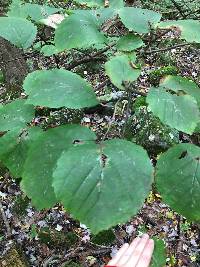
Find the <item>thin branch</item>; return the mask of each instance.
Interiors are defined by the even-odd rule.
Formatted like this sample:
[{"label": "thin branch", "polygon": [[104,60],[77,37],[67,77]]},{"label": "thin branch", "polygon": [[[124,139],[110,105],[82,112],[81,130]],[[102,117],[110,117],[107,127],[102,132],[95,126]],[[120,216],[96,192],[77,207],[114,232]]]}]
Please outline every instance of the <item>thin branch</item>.
[{"label": "thin branch", "polygon": [[142,54],[149,54],[162,52],[167,51],[178,48],[190,45],[192,44],[186,43],[183,44],[175,45],[170,47],[158,49],[146,51],[142,52]]},{"label": "thin branch", "polygon": [[180,4],[175,1],[176,0],[171,0],[171,1],[179,12],[182,16],[184,19],[188,16],[185,15],[185,11],[183,11],[181,6],[179,5]]},{"label": "thin branch", "polygon": [[95,91],[97,91],[103,88],[110,80],[111,79],[106,79],[106,80],[102,82],[102,83],[95,87]]},{"label": "thin branch", "polygon": [[98,56],[102,55],[102,54],[107,51],[115,45],[115,43],[113,43],[103,49],[100,50],[96,52],[89,55],[87,55],[84,57],[78,60],[76,60],[68,64],[66,67],[67,70],[70,70],[82,64],[87,63],[93,60],[102,60],[104,59]]},{"label": "thin branch", "polygon": [[91,56],[95,57],[98,56],[104,53],[105,52],[106,52],[114,46],[116,45],[116,42],[115,42],[111,44],[103,49],[102,49],[98,51]]},{"label": "thin branch", "polygon": [[120,101],[121,100],[118,100],[115,105],[113,115],[108,127],[108,128],[102,139],[102,141],[104,141],[108,134],[115,119],[116,114],[117,110],[117,107]]},{"label": "thin branch", "polygon": [[101,57],[94,57],[92,58],[87,56],[87,57],[74,61],[73,61],[66,66],[65,68],[66,70],[70,70],[80,65],[93,61],[100,61],[104,59]]},{"label": "thin branch", "polygon": [[129,116],[129,112],[131,103],[131,92],[132,91],[128,90],[128,101],[126,109],[125,122],[123,126],[122,137],[124,138],[125,133],[128,121]]},{"label": "thin branch", "polygon": [[86,56],[78,60],[74,61],[73,62],[68,64],[66,67],[67,70],[70,70],[82,64],[87,63],[93,60],[103,60],[103,58],[102,57],[98,57],[107,51],[115,45],[117,43],[113,43],[108,46],[96,52]]}]

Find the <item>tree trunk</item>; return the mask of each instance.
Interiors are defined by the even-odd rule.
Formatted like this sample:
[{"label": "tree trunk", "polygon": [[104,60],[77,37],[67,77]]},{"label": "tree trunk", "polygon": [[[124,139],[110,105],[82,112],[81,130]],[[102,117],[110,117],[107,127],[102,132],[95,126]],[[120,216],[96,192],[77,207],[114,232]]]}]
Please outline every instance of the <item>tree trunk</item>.
[{"label": "tree trunk", "polygon": [[11,43],[4,39],[0,37],[0,68],[3,72],[5,80],[6,88],[9,91],[21,91],[23,81],[26,76],[28,72],[28,67],[22,53],[20,49],[13,46]]}]

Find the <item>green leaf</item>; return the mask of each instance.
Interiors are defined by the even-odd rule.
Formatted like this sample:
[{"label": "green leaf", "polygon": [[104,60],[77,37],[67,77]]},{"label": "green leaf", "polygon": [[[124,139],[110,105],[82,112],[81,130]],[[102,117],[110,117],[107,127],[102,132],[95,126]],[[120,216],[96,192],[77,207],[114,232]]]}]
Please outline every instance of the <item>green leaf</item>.
[{"label": "green leaf", "polygon": [[[83,5],[84,4],[85,4],[89,7],[104,7],[105,3],[105,1],[103,0],[75,0],[75,2],[76,2]],[[116,8],[120,8],[124,6],[124,1],[122,0],[109,0],[109,7]]]},{"label": "green leaf", "polygon": [[[118,12],[118,10],[113,8],[101,8],[97,9],[89,10],[88,11],[96,16],[99,26],[101,26],[106,20],[110,20],[117,16]],[[107,40],[109,40],[109,37],[107,37]]]},{"label": "green leaf", "polygon": [[117,43],[117,49],[121,51],[132,51],[144,45],[144,44],[141,38],[140,37],[130,33],[131,34],[124,35],[126,36],[121,37]]},{"label": "green leaf", "polygon": [[106,37],[99,30],[99,23],[95,15],[91,13],[87,12],[78,12],[80,13],[73,14],[69,16],[61,22],[56,30],[55,35],[55,44],[58,49],[61,50],[69,49],[74,48],[84,48],[89,47],[94,44],[99,44],[106,43]]},{"label": "green leaf", "polygon": [[109,6],[109,7],[114,8],[120,8],[124,7],[124,0],[109,0],[110,5]]},{"label": "green leaf", "polygon": [[9,10],[7,14],[7,16],[12,17],[30,18],[35,21],[38,22],[43,19],[44,19],[53,14],[60,11],[62,9],[58,8],[52,7],[46,5],[42,5],[29,3],[22,3],[21,1],[17,0],[13,0],[11,5],[9,6]]},{"label": "green leaf", "polygon": [[39,134],[41,134],[42,130],[41,129],[37,127],[32,127],[34,128],[30,128],[27,130],[20,131],[18,130],[10,131],[0,138],[0,159],[9,170],[12,174],[12,175],[16,177],[20,177],[22,176],[23,168],[25,161],[26,160],[28,151],[32,142],[38,138]]},{"label": "green leaf", "polygon": [[103,7],[105,2],[104,0],[76,0],[74,1],[82,5],[87,5],[89,7]]},{"label": "green leaf", "polygon": [[115,139],[103,143],[99,145],[92,142],[87,142],[83,144],[76,145],[67,151],[63,153],[58,161],[56,170],[54,172],[54,177],[53,186],[58,199],[62,202],[67,211],[71,212],[75,218],[79,219],[83,223],[90,227],[94,234],[107,229],[114,225],[127,221],[131,216],[135,215],[142,206],[145,199],[148,195],[151,186],[153,169],[146,151],[140,146],[124,140]]},{"label": "green leaf", "polygon": [[30,150],[29,150],[26,162],[24,166],[24,171],[22,177],[22,181],[21,185],[26,194],[32,199],[32,203],[39,209],[48,208],[52,207],[57,201],[54,192],[52,185],[52,177],[57,161],[61,155],[63,151],[67,150],[72,146],[74,141],[79,140],[95,140],[96,138],[95,134],[87,128],[77,125],[66,125],[45,131],[39,137],[32,145]]},{"label": "green leaf", "polygon": [[164,201],[173,209],[184,216],[189,220],[194,221],[200,221],[200,209],[199,205],[200,201],[200,148],[192,144],[188,144],[184,143],[175,146],[169,149],[168,151],[161,155],[157,163],[156,170],[156,181],[157,187],[162,196]]},{"label": "green leaf", "polygon": [[29,21],[25,19],[13,17],[0,17],[0,36],[9,41],[16,46],[25,49],[31,46],[34,41],[36,37],[37,32],[37,28]]},{"label": "green leaf", "polygon": [[24,82],[23,87],[25,91],[29,96],[27,100],[27,103],[41,106],[45,106],[53,108],[63,107],[80,109],[81,108],[93,106],[97,105],[98,103],[97,99],[92,87],[82,78],[78,75],[66,70],[62,69],[53,69],[51,70],[38,70],[31,73],[27,76]]},{"label": "green leaf", "polygon": [[141,70],[133,67],[135,65],[131,66],[131,62],[128,56],[126,55],[119,55],[112,58],[107,62],[105,64],[105,69],[106,73],[109,77],[111,81],[116,87],[120,89],[124,89],[123,82],[132,82],[136,80],[139,76],[141,72]]},{"label": "green leaf", "polygon": [[152,259],[151,267],[162,267],[166,266],[166,261],[167,257],[166,252],[165,245],[163,241],[158,239],[154,238],[154,251]]},{"label": "green leaf", "polygon": [[121,8],[119,12],[119,15],[123,24],[125,25],[125,27],[132,31],[134,31],[138,33],[146,33],[150,32],[150,29],[154,27],[156,23],[157,23],[160,21],[161,17],[162,16],[158,13],[151,10],[138,8],[130,7],[124,7],[126,8]]},{"label": "green leaf", "polygon": [[200,133],[200,121],[195,129],[195,133]]},{"label": "green leaf", "polygon": [[6,131],[11,130],[15,128],[24,128],[27,124],[29,122],[34,118],[34,108],[32,105],[28,105],[26,104],[26,100],[18,99],[6,105],[1,105],[0,108],[0,131]]},{"label": "green leaf", "polygon": [[189,134],[193,133],[197,125],[200,120],[200,114],[199,109],[197,103],[195,99],[189,95],[182,95],[178,96],[167,92],[164,88],[160,87],[158,88],[151,88],[147,96],[147,102],[149,105],[149,107],[155,116],[159,117],[160,120],[171,127]]},{"label": "green leaf", "polygon": [[9,11],[7,12],[7,16],[10,17],[26,18],[27,18],[28,15],[27,14],[24,9],[24,7],[21,1],[19,0],[13,0],[11,4],[9,6]]},{"label": "green leaf", "polygon": [[169,75],[165,77],[161,80],[160,85],[172,90],[177,93],[180,91],[182,91],[194,97],[196,100],[200,108],[200,89],[196,83],[191,80],[190,80],[187,78],[179,76],[175,76]]},{"label": "green leaf", "polygon": [[57,12],[61,11],[61,8],[49,7],[51,6],[35,4],[29,3],[27,3],[23,5],[26,13],[27,11],[28,17],[29,17],[33,20],[37,22],[39,22],[41,20],[46,18],[51,15],[56,13]]},{"label": "green leaf", "polygon": [[41,48],[40,52],[44,54],[44,56],[48,57],[59,53],[61,52],[53,45],[45,45]]},{"label": "green leaf", "polygon": [[160,22],[157,26],[160,28],[172,28],[177,27],[177,28],[181,33],[181,38],[186,40],[187,42],[191,43],[195,42],[196,43],[200,43],[200,22],[197,20],[188,19],[188,20],[176,20]]}]

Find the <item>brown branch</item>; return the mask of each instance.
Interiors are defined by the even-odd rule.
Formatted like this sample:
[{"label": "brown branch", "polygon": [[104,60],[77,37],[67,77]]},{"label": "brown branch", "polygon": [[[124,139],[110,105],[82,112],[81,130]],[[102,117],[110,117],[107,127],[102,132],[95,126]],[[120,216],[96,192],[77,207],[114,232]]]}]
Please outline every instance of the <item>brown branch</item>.
[{"label": "brown branch", "polygon": [[67,70],[70,70],[82,64],[87,63],[93,60],[93,61],[102,60],[103,60],[103,58],[98,56],[102,55],[102,54],[107,51],[115,45],[115,43],[113,43],[103,49],[100,50],[96,52],[89,55],[87,55],[81,59],[73,61],[74,62],[69,63],[66,67]]},{"label": "brown branch", "polygon": [[105,86],[106,86],[106,85],[110,80],[108,77],[107,79],[97,86],[95,87],[95,91],[97,91],[101,89]]},{"label": "brown branch", "polygon": [[167,51],[178,48],[186,46],[191,45],[190,43],[186,43],[182,44],[176,45],[170,47],[158,49],[146,51],[143,51],[142,54],[147,54],[147,55],[149,54],[162,52]]},{"label": "brown branch", "polygon": [[65,68],[66,70],[70,70],[80,65],[93,61],[101,61],[105,59],[101,57],[96,57],[92,58],[90,57],[86,57],[75,61],[72,61],[74,62],[68,64]]}]

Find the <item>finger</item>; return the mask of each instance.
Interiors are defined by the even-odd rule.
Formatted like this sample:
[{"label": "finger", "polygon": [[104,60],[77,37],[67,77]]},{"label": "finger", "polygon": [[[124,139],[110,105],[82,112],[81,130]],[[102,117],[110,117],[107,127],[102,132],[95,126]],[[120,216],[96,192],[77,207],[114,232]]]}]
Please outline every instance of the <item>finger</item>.
[{"label": "finger", "polygon": [[111,261],[108,261],[110,262],[106,265],[116,265],[116,264],[118,261],[122,256],[128,248],[129,246],[128,242],[127,244],[126,242],[119,250],[116,255],[116,257],[115,255]]},{"label": "finger", "polygon": [[132,241],[132,242],[129,247],[122,256],[121,256],[116,264],[118,266],[120,266],[126,264],[127,261],[129,260],[133,253],[137,245],[140,241],[140,238],[138,237],[136,238]]},{"label": "finger", "polygon": [[145,247],[141,256],[136,266],[137,267],[148,267],[150,265],[151,259],[153,253],[154,247],[154,242],[153,240],[149,240]]},{"label": "finger", "polygon": [[140,257],[142,254],[145,247],[149,240],[149,236],[146,234],[144,234],[141,238],[134,250],[130,258],[126,264],[126,267],[133,267],[137,266],[138,260],[139,262]]}]

